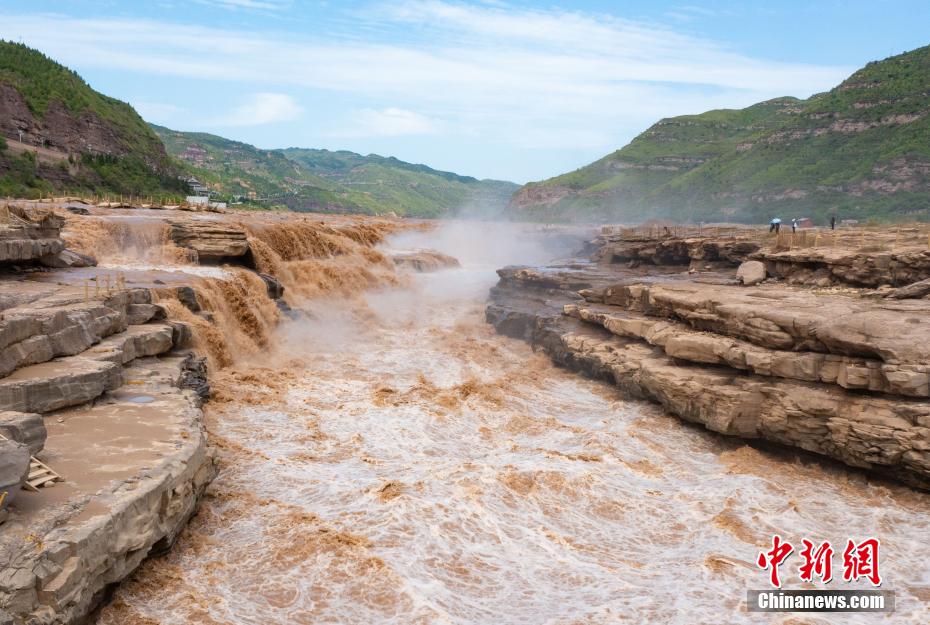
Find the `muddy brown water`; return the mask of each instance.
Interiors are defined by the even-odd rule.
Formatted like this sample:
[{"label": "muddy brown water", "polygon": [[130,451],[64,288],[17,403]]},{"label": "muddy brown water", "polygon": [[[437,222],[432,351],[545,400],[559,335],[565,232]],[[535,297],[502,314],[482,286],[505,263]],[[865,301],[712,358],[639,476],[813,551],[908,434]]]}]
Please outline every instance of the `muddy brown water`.
[{"label": "muddy brown water", "polygon": [[[492,270],[510,260],[455,236],[416,241],[461,258],[463,268],[401,279],[351,298],[308,302],[311,318],[279,324],[262,352],[213,374],[215,397],[205,412],[223,470],[171,554],[147,561],[99,615],[100,624],[521,623],[930,623],[930,568],[927,545],[930,505],[926,495],[827,463],[756,449],[688,426],[652,405],[624,399],[613,388],[558,369],[522,342],[496,335],[482,319],[487,289],[496,280]],[[765,589],[768,575],[753,563],[775,531],[798,545],[802,537],[843,545],[847,538],[881,538],[883,587],[897,592],[897,611],[890,615],[759,615],[744,612],[745,589]],[[788,588],[799,588],[795,560],[781,569]],[[833,582],[831,588],[863,587]]]}]

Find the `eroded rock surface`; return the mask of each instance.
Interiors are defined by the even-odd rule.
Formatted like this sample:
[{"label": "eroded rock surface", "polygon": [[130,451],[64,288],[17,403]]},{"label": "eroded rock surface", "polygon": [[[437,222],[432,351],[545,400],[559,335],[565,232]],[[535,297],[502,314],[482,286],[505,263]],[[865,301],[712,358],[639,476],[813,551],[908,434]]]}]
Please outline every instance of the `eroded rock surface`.
[{"label": "eroded rock surface", "polygon": [[[21,510],[14,504],[0,532],[0,607],[14,623],[78,623],[102,600],[106,587],[127,577],[149,554],[159,553],[171,545],[194,511],[205,487],[217,471],[206,444],[198,398],[193,391],[180,389],[185,359],[184,355],[139,359],[125,369],[125,376],[135,382],[112,392],[93,406],[61,410],[48,425],[50,435],[41,456],[67,480],[39,493],[16,493],[22,501],[29,496],[30,504]],[[10,441],[0,455],[0,480],[18,485],[17,468],[23,461],[28,468],[29,448]]]},{"label": "eroded rock surface", "polygon": [[695,228],[679,237],[660,228],[649,234],[637,230],[603,234],[591,243],[592,259],[604,263],[636,265],[642,263],[660,266],[688,266],[692,269],[737,267],[741,262],[754,261],[763,263],[768,276],[793,284],[824,287],[841,285],[859,288],[875,288],[885,285],[901,287],[930,278],[930,253],[925,235],[912,230],[902,234],[889,229],[877,231],[811,231],[777,234],[750,228],[709,228],[703,231]]},{"label": "eroded rock surface", "polygon": [[31,455],[38,454],[44,447],[47,437],[47,431],[42,416],[35,413],[26,413],[8,411],[0,413],[0,433],[7,438],[28,446]]},{"label": "eroded rock surface", "polygon": [[[201,412],[203,388],[192,389],[191,362],[200,362],[199,373],[205,374],[203,363],[190,354],[172,352],[191,343],[190,327],[179,321],[163,322],[165,311],[145,288],[95,295],[80,287],[8,282],[0,286],[0,434],[10,440],[0,440],[0,493],[7,492],[0,519],[0,616],[17,625],[25,623],[79,623],[103,598],[106,587],[130,574],[146,556],[169,547],[193,511],[216,470],[206,444]],[[35,493],[20,490],[32,454],[63,476],[64,481]]]},{"label": "eroded rock surface", "polygon": [[759,261],[745,261],[738,266],[737,273],[737,278],[744,286],[753,286],[762,282],[766,277],[766,272],[765,265]]},{"label": "eroded rock surface", "polygon": [[417,251],[394,253],[391,257],[395,265],[411,269],[420,272],[428,272],[461,266],[459,261],[453,257],[434,250],[415,250]]},{"label": "eroded rock surface", "polygon": [[603,238],[595,243],[591,261],[543,268],[510,267],[499,270],[500,281],[492,292],[486,318],[502,333],[533,342],[559,364],[608,381],[632,396],[657,401],[673,414],[723,434],[793,446],[887,475],[922,488],[930,487],[930,365],[930,303],[926,300],[888,301],[870,291],[851,289],[829,293],[770,281],[753,287],[738,286],[735,261],[760,252],[744,248],[725,263],[700,260],[703,270],[695,276],[693,260],[710,248],[715,259],[723,257],[720,247],[669,241],[616,242]]},{"label": "eroded rock surface", "polygon": [[14,440],[0,440],[0,497],[4,498],[0,506],[0,514],[5,518],[8,512],[9,505],[13,503],[17,497],[21,486],[24,482],[28,474],[30,457],[29,448],[25,445]]},{"label": "eroded rock surface", "polygon": [[63,222],[60,218],[50,214],[34,216],[23,211],[4,207],[4,218],[0,223],[0,263],[31,261],[59,254],[64,248],[64,243],[59,236]]},{"label": "eroded rock surface", "polygon": [[38,260],[45,266],[52,268],[67,268],[92,267],[97,265],[97,261],[93,257],[66,249],[54,254],[43,256]]},{"label": "eroded rock surface", "polygon": [[194,250],[201,261],[211,261],[228,260],[246,257],[251,252],[246,232],[235,224],[214,220],[200,219],[171,221],[171,238],[178,246]]}]

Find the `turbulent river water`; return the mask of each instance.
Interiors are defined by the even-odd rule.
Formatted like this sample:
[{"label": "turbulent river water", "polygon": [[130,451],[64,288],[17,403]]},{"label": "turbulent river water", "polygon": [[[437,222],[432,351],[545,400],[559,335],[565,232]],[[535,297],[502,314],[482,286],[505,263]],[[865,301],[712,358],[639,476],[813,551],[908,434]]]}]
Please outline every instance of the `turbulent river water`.
[{"label": "turbulent river water", "polygon": [[[317,303],[309,319],[281,324],[265,352],[213,375],[215,398],[206,409],[207,427],[220,455],[221,473],[172,553],[146,562],[99,617],[100,624],[449,623],[462,624],[637,623],[927,623],[930,580],[927,543],[930,506],[925,495],[811,458],[759,450],[687,425],[649,404],[624,399],[610,386],[558,369],[522,342],[496,335],[482,318],[488,289],[495,281],[494,269],[510,261],[541,261],[539,250],[489,251],[491,236],[465,227],[476,238],[424,233],[391,244],[430,246],[460,257],[462,268],[409,277],[401,286],[373,290],[361,297]],[[874,535],[881,537],[884,587],[898,592],[898,611],[891,615],[828,615],[806,618],[744,612],[746,588],[765,589],[768,577],[754,562],[775,532],[798,543],[802,537],[841,543]],[[797,571],[782,570],[796,588]]]}]

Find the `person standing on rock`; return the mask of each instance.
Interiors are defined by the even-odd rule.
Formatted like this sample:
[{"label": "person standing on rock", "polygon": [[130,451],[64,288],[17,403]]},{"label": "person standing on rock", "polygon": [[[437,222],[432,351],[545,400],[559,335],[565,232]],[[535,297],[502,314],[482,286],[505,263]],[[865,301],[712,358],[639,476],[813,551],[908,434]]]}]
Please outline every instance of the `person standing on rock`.
[{"label": "person standing on rock", "polygon": [[779,232],[781,220],[777,217],[770,220],[770,232],[778,233]]},{"label": "person standing on rock", "polygon": [[797,226],[798,218],[794,218],[791,222],[792,233],[795,233],[796,231]]},{"label": "person standing on rock", "polygon": [[835,230],[836,219],[835,215],[831,215],[830,222],[830,224],[831,230]]}]

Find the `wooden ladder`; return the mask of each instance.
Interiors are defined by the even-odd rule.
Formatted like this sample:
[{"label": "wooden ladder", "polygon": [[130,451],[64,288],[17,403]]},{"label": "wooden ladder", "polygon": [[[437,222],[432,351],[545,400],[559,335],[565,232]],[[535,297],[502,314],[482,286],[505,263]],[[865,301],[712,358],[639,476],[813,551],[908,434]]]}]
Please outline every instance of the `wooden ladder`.
[{"label": "wooden ladder", "polygon": [[[40,488],[52,487],[57,482],[64,481],[64,478],[44,463],[33,456],[30,456],[29,474],[26,481],[23,485],[24,489],[29,491],[38,492]],[[0,434],[0,439],[5,440],[10,440],[2,434]]]}]

